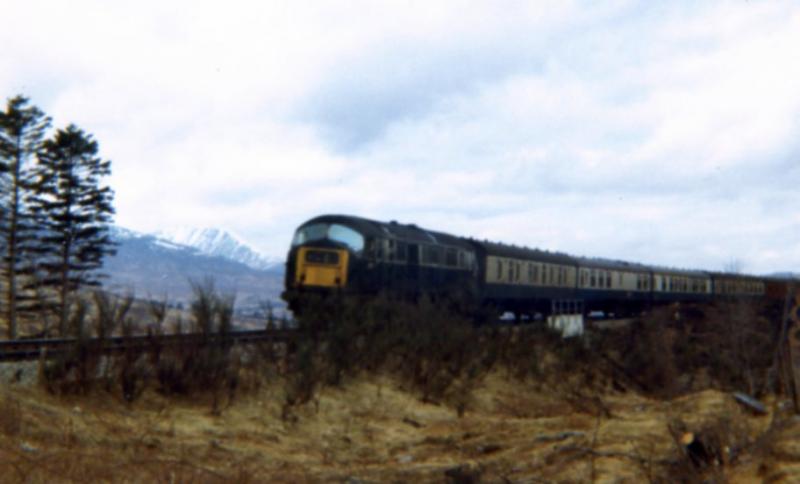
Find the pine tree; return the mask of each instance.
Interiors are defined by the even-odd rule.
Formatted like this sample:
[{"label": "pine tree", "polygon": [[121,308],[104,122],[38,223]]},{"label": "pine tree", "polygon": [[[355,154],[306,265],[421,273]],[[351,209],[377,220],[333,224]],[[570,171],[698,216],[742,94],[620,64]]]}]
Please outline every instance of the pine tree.
[{"label": "pine tree", "polygon": [[19,277],[28,273],[30,265],[25,266],[25,253],[28,246],[35,241],[36,235],[30,216],[23,202],[24,195],[29,188],[31,169],[28,165],[28,160],[40,149],[45,131],[50,126],[50,120],[44,113],[34,106],[30,106],[27,98],[19,95],[7,101],[6,111],[0,113],[0,248],[2,248],[2,264],[0,264],[0,277],[4,286],[4,298],[5,305],[3,313],[8,323],[8,337],[12,339],[16,337],[20,304],[26,297],[19,289]]},{"label": "pine tree", "polygon": [[108,230],[114,211],[112,204],[113,192],[108,186],[102,186],[102,179],[110,174],[110,161],[103,161],[97,156],[98,144],[93,138],[74,125],[70,125],[45,141],[40,155],[30,204],[42,231],[39,245],[36,250],[40,286],[55,289],[55,308],[61,334],[66,335],[70,307],[74,293],[82,286],[98,286],[100,275],[96,272],[102,265],[103,258],[116,252]]}]

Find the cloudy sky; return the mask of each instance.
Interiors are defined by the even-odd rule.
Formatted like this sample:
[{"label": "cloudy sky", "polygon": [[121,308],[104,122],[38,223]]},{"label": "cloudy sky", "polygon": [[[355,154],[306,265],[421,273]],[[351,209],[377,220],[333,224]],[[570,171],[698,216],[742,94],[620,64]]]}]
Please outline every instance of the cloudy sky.
[{"label": "cloudy sky", "polygon": [[73,122],[96,136],[104,157],[112,160],[118,224],[135,230],[154,231],[179,226],[226,228],[269,256],[284,257],[294,227],[320,213],[345,213],[417,224],[451,233],[568,252],[674,266],[718,270],[734,261],[748,273],[800,269],[800,6],[796,1],[486,1],[330,1],[141,1],[136,2],[0,0],[4,20],[0,35],[0,94],[7,98],[21,92],[54,118],[56,127]]}]

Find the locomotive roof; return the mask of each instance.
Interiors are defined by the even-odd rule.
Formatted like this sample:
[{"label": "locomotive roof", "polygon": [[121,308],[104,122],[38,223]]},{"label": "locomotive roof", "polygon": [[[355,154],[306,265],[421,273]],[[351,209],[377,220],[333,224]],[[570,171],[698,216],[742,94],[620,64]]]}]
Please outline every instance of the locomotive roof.
[{"label": "locomotive roof", "polygon": [[365,236],[388,238],[413,243],[419,243],[452,246],[471,250],[474,248],[462,238],[440,232],[425,229],[412,224],[403,224],[393,221],[387,223],[354,216],[333,214],[318,216],[306,222],[303,226],[315,223],[336,223],[345,225],[356,230]]}]

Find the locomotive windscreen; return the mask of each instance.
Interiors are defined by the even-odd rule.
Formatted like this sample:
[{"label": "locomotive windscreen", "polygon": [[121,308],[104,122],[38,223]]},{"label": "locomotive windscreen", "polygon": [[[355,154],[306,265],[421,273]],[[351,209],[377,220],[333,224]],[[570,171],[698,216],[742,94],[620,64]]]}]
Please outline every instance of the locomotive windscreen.
[{"label": "locomotive windscreen", "polygon": [[357,252],[363,250],[364,246],[364,237],[356,231],[346,226],[339,224],[332,224],[318,223],[302,227],[297,230],[293,242],[294,246],[317,240],[327,239],[344,244],[352,250]]}]

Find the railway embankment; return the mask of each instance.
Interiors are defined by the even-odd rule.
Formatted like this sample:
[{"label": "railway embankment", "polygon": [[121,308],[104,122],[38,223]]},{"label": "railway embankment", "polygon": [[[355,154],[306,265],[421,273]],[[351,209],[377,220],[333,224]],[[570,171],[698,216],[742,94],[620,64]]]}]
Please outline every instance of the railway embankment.
[{"label": "railway embankment", "polygon": [[[202,340],[172,346],[132,347],[111,355],[72,351],[34,365],[37,385],[3,385],[0,401],[0,472],[22,481],[78,480],[279,481],[527,481],[603,481],[660,482],[753,479],[790,482],[800,476],[800,425],[775,379],[772,335],[767,318],[737,307],[716,307],[701,311],[664,311],[619,327],[593,330],[581,338],[564,338],[541,327],[477,328],[434,305],[410,307],[378,305],[306,313],[292,341],[218,346]],[[734,390],[758,398],[766,411],[758,413],[734,399]]]}]

